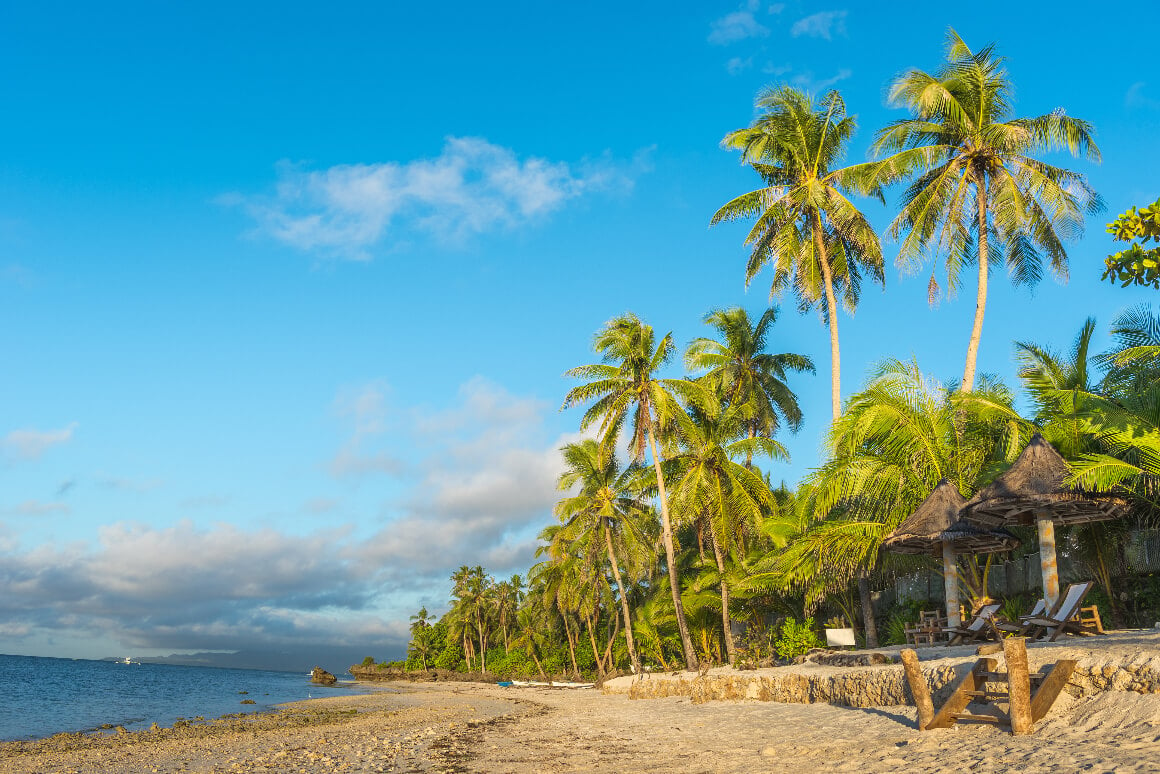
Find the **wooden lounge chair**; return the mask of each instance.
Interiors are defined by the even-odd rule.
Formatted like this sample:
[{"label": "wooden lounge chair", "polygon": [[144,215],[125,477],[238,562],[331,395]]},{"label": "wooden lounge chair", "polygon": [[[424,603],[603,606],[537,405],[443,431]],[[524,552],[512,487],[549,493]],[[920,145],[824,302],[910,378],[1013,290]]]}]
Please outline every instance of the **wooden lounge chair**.
[{"label": "wooden lounge chair", "polygon": [[[1050,634],[1047,641],[1055,641],[1061,633],[1067,631],[1079,634],[1097,633],[1093,627],[1086,628],[1079,618],[1083,600],[1095,584],[1090,581],[1070,585],[1050,614],[1031,618],[1027,622],[1033,630],[1035,639]],[[1098,612],[1095,620],[1098,624]],[[1102,633],[1102,624],[1098,630]]]},{"label": "wooden lounge chair", "polygon": [[1040,598],[1029,612],[1023,615],[1020,615],[1017,621],[996,621],[996,627],[999,631],[1022,637],[1027,635],[1033,627],[1028,621],[1033,618],[1041,617],[1047,614],[1047,605],[1044,599]]},{"label": "wooden lounge chair", "polygon": [[1001,606],[998,602],[982,606],[966,626],[954,627],[944,627],[942,631],[952,637],[947,643],[948,647],[964,641],[968,643],[976,640],[993,638],[997,640],[1001,640],[1001,635],[995,626],[994,616]]}]

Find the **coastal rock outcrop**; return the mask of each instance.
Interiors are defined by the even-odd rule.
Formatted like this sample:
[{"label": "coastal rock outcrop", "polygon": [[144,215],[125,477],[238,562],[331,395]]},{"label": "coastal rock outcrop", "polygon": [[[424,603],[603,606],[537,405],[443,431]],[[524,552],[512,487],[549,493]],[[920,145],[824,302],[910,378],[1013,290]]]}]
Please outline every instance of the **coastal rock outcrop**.
[{"label": "coastal rock outcrop", "polygon": [[337,677],[320,667],[316,667],[312,670],[311,677],[311,681],[314,683],[326,685],[334,685],[337,681]]}]

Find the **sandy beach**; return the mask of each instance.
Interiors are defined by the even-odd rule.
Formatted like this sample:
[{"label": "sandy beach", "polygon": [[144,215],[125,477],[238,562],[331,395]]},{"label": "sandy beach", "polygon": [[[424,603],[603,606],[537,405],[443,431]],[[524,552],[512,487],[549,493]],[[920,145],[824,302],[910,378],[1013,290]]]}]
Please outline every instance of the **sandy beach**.
[{"label": "sandy beach", "polygon": [[1065,695],[1031,736],[1017,737],[991,726],[970,725],[921,733],[914,728],[914,709],[906,706],[857,709],[821,704],[727,701],[693,704],[687,697],[636,700],[591,690],[516,689],[474,684],[402,684],[364,695],[328,698],[287,705],[280,713],[243,719],[233,718],[172,730],[116,734],[98,738],[63,735],[35,742],[11,742],[0,745],[0,770],[6,774],[169,772],[388,772],[392,771],[477,772],[679,771],[684,772],[820,771],[909,772],[964,771],[987,772],[1160,771],[1160,695],[1113,691],[1078,700]]}]

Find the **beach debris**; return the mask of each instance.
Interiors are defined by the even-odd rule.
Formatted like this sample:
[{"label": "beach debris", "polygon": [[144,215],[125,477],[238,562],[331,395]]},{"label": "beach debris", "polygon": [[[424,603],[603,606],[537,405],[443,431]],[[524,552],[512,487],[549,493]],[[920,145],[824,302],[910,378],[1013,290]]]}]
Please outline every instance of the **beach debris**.
[{"label": "beach debris", "polygon": [[314,683],[326,685],[334,685],[337,681],[336,676],[320,667],[316,666],[311,673],[311,681]]}]

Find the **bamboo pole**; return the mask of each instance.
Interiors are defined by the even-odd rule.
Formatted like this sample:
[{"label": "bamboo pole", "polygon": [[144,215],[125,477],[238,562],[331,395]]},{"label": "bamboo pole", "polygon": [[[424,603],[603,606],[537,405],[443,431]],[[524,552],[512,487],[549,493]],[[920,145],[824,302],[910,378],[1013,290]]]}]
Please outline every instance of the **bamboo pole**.
[{"label": "bamboo pole", "polygon": [[1004,640],[1003,644],[1008,680],[1009,702],[1009,711],[1012,733],[1016,735],[1030,734],[1033,729],[1033,723],[1029,671],[1025,638],[1015,637]]},{"label": "bamboo pole", "polygon": [[917,722],[919,730],[926,730],[933,719],[935,714],[928,684],[922,674],[916,652],[912,649],[902,649],[901,656],[904,670],[917,710]]}]

